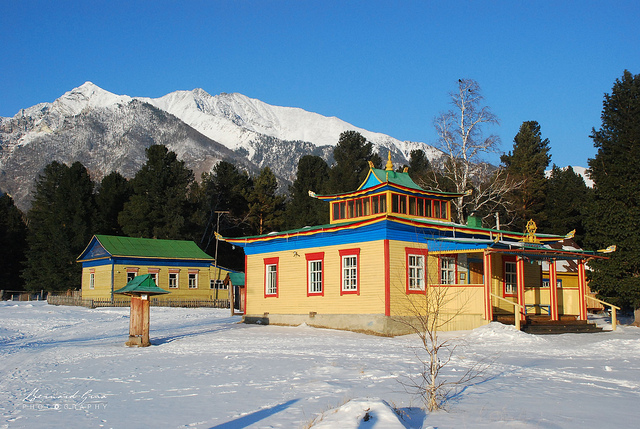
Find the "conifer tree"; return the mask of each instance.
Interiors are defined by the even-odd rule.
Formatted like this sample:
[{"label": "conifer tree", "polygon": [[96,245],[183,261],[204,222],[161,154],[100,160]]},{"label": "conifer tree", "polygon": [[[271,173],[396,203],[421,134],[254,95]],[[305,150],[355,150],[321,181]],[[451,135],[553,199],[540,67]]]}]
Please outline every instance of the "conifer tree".
[{"label": "conifer tree", "polygon": [[299,159],[297,170],[296,179],[290,189],[290,196],[291,200],[287,206],[287,214],[286,218],[287,228],[298,228],[329,223],[329,205],[325,202],[309,196],[308,192],[311,191],[321,194],[325,193],[328,183],[330,170],[326,162],[321,157],[310,155],[305,155]]},{"label": "conifer tree", "polygon": [[613,244],[617,245],[617,251],[609,255],[609,260],[597,260],[590,263],[591,288],[604,297],[626,307],[635,309],[636,323],[640,322],[640,242],[637,231],[640,224],[640,75],[634,75],[625,69],[623,76],[614,83],[611,94],[605,94],[601,116],[602,124],[598,130],[593,129],[591,136],[597,149],[596,157],[589,160],[590,177],[594,182],[594,198],[588,208],[586,245],[593,248],[602,248]]},{"label": "conifer tree", "polygon": [[249,208],[249,222],[252,228],[254,234],[264,234],[270,232],[279,230],[283,223],[284,203],[286,199],[282,196],[276,194],[277,188],[277,182],[275,176],[269,167],[265,167],[253,181],[253,188],[248,196]]},{"label": "conifer tree", "polygon": [[515,218],[512,224],[514,229],[523,231],[528,221],[532,219],[538,223],[544,223],[544,208],[546,196],[546,182],[545,171],[550,162],[549,145],[549,140],[541,138],[540,125],[535,121],[525,121],[521,126],[518,133],[514,138],[513,150],[507,154],[502,156],[501,160],[505,167],[508,174],[517,181],[521,182],[521,186],[510,193],[510,197],[513,204]]},{"label": "conifer tree", "polygon": [[380,157],[372,153],[372,143],[368,142],[361,134],[355,131],[346,131],[340,134],[339,140],[333,151],[333,156],[336,163],[331,168],[329,184],[329,193],[338,193],[352,191],[357,189],[365,178],[369,170],[368,163],[369,160],[381,163]]},{"label": "conifer tree", "polygon": [[[249,210],[247,198],[252,188],[252,180],[246,172],[240,170],[230,162],[221,161],[213,168],[212,172],[203,174],[200,188],[198,216],[199,233],[195,240],[204,251],[214,257],[216,241],[214,232],[218,231],[222,236],[241,236],[252,232],[248,227],[248,214]],[[218,242],[218,261],[220,265],[229,268],[243,270],[244,262],[242,250],[224,242]]]},{"label": "conifer tree", "polygon": [[118,215],[123,209],[125,204],[132,195],[132,189],[129,181],[118,172],[114,171],[104,177],[96,194],[96,204],[98,212],[96,229],[95,233],[113,235],[124,235],[122,228],[118,222]]},{"label": "conifer tree", "polygon": [[172,239],[183,239],[189,236],[188,231],[190,227],[189,220],[193,209],[189,203],[189,191],[194,179],[192,171],[185,167],[184,162],[178,160],[176,154],[170,151],[163,145],[153,145],[146,149],[147,163],[142,167],[131,181],[133,194],[119,215],[119,222],[124,233],[133,237]]},{"label": "conifer tree", "polygon": [[410,151],[410,157],[409,161],[408,172],[412,179],[417,182],[425,179],[427,175],[431,169],[430,161],[426,156],[423,150],[418,149]]},{"label": "conifer tree", "polygon": [[44,171],[37,180],[33,204],[27,215],[29,222],[27,262],[23,275],[26,289],[54,291],[79,288],[81,284],[81,268],[76,259],[88,243],[93,234],[93,223],[96,213],[93,191],[94,186],[85,167],[81,163],[77,162],[68,167],[64,164],[54,161],[45,167]]},{"label": "conifer tree", "polygon": [[552,171],[547,183],[547,191],[545,205],[545,221],[539,225],[539,232],[561,235],[565,235],[575,229],[574,241],[582,247],[585,233],[583,218],[586,212],[586,204],[590,197],[591,190],[587,187],[582,177],[574,172],[571,166],[563,169],[553,165]]},{"label": "conifer tree", "polygon": [[14,204],[13,200],[9,195],[0,192],[0,289],[9,290],[24,290],[24,282],[21,276],[22,266],[25,260],[27,228],[21,212]]}]

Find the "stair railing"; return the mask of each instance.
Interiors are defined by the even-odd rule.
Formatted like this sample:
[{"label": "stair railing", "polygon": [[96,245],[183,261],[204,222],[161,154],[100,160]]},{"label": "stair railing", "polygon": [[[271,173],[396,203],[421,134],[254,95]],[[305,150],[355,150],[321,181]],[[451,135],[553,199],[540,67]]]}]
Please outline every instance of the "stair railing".
[{"label": "stair railing", "polygon": [[497,299],[513,306],[514,308],[513,313],[514,311],[514,316],[515,326],[516,330],[521,330],[521,314],[525,314],[525,307],[517,303],[506,299],[492,293],[491,292],[491,296]]},{"label": "stair railing", "polygon": [[620,307],[614,305],[599,299],[585,293],[585,297],[604,305],[609,306],[611,309],[612,325],[612,330],[615,331],[617,327],[617,310],[620,310]]}]

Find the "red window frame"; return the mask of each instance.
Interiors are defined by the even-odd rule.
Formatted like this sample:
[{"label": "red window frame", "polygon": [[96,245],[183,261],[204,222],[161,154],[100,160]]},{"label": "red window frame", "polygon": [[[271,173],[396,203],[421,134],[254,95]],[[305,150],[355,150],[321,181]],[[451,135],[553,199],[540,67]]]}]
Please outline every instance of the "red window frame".
[{"label": "red window frame", "polygon": [[[438,276],[439,284],[443,284],[452,285],[458,284],[458,254],[443,254],[438,256]],[[442,283],[442,258],[450,258],[454,259],[454,266],[455,264],[454,273],[454,283]]]},{"label": "red window frame", "polygon": [[[279,297],[279,267],[278,265],[279,261],[279,257],[273,257],[271,258],[263,258],[264,264],[263,270],[264,282],[264,298],[273,297]],[[276,290],[275,294],[273,293],[267,293],[268,280],[267,277],[267,266],[271,265],[275,265],[276,267],[275,274],[276,272]]]},{"label": "red window frame", "polygon": [[[305,256],[307,267],[307,296],[324,296],[324,289],[325,291],[324,282],[325,277],[324,270],[325,265],[324,262],[324,252],[317,252],[315,253],[311,253],[305,254]],[[321,262],[321,292],[311,292],[310,288],[311,284],[310,271],[309,267],[311,262],[315,262],[316,260]]]},{"label": "red window frame", "polygon": [[[406,272],[406,294],[424,294],[427,286],[428,275],[427,274],[427,265],[428,249],[420,248],[405,248]],[[423,256],[424,264],[423,270],[424,270],[424,289],[410,289],[409,268],[409,257],[413,255],[414,256]]]},{"label": "red window frame", "polygon": [[[340,260],[340,295],[350,294],[354,294],[359,295],[360,293],[360,248],[355,248],[351,249],[345,249],[339,250]],[[344,257],[350,257],[355,255],[356,259],[356,290],[344,290],[344,268],[343,261]]]},{"label": "red window frame", "polygon": [[[517,289],[518,291],[517,284],[517,260],[516,256],[508,256],[504,255],[503,258],[503,279],[502,283],[503,287],[503,297],[517,297]],[[506,276],[506,269],[507,263],[513,263],[516,268],[515,274],[514,274],[516,278],[516,282],[514,286],[514,293],[508,294],[506,290],[507,281]]]}]

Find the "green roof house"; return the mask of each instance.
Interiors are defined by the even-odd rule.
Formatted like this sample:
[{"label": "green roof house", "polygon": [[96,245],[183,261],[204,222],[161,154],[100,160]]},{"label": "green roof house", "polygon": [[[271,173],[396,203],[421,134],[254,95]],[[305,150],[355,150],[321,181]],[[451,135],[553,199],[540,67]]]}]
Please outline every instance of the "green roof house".
[{"label": "green roof house", "polygon": [[123,289],[134,277],[148,274],[158,288],[172,293],[166,298],[197,300],[228,299],[227,289],[223,285],[223,281],[231,270],[216,265],[214,259],[203,251],[193,241],[153,239],[100,235],[95,235],[77,260],[82,266],[82,298],[112,300],[116,291]]}]

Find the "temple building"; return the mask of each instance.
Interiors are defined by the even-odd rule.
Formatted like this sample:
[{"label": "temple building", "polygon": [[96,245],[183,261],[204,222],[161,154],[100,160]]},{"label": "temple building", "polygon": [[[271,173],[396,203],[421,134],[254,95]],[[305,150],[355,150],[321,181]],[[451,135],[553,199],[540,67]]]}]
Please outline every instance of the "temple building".
[{"label": "temple building", "polygon": [[[564,241],[564,236],[537,234],[532,221],[526,234],[480,227],[480,219],[470,216],[466,225],[451,222],[452,200],[463,195],[422,189],[404,172],[395,172],[390,160],[384,170],[370,167],[367,177],[356,191],[333,195],[310,195],[326,202],[330,215],[330,224],[240,238],[222,238],[245,249],[244,321],[249,322],[295,325],[303,323],[313,326],[363,331],[386,335],[407,333],[406,319],[413,317],[425,300],[437,298],[440,329],[449,330],[474,329],[500,317],[522,320],[535,313],[552,321],[564,318],[587,320],[585,261],[602,256],[597,253],[551,245]],[[559,261],[572,261],[576,269],[576,282],[558,288],[556,265]],[[543,281],[543,261],[545,265],[547,281]]]}]

